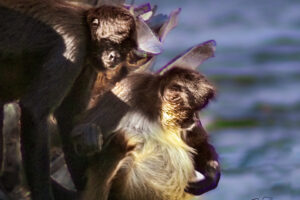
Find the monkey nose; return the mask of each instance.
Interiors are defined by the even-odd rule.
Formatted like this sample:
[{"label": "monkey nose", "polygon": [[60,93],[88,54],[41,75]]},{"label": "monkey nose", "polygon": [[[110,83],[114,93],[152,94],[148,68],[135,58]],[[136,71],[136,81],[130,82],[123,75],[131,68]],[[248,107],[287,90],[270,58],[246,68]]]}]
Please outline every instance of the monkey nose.
[{"label": "monkey nose", "polygon": [[118,61],[120,57],[119,53],[115,51],[104,51],[102,54],[101,58],[103,63],[104,64],[106,68],[114,68],[118,63]]},{"label": "monkey nose", "polygon": [[116,52],[112,51],[114,52],[110,52],[108,56],[108,61],[109,59],[112,63],[115,59],[116,57]]}]

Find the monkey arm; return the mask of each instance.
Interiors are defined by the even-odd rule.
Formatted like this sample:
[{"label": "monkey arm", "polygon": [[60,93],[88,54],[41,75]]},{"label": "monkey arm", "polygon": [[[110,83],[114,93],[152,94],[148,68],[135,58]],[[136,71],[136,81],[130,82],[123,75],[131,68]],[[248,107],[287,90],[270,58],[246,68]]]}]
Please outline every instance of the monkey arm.
[{"label": "monkey arm", "polygon": [[97,75],[92,66],[86,66],[76,81],[67,97],[66,97],[62,103],[54,113],[59,129],[60,135],[62,142],[62,146],[64,153],[65,159],[73,181],[78,191],[83,190],[86,181],[84,177],[84,172],[86,168],[87,162],[83,157],[77,154],[74,148],[73,141],[73,137],[71,133],[74,127],[77,122],[77,117],[85,110],[90,99],[91,94],[93,85]]},{"label": "monkey arm", "polygon": [[186,132],[186,142],[196,150],[196,154],[194,156],[195,170],[203,174],[205,178],[194,182],[190,182],[186,190],[189,193],[196,195],[200,195],[209,191],[216,188],[218,184],[221,174],[218,158],[218,155],[214,147],[208,142],[208,138],[207,134],[200,121],[201,120],[197,120],[197,122],[193,125],[191,129]]},{"label": "monkey arm", "polygon": [[4,150],[3,143],[4,145],[3,136],[3,132],[4,116],[4,104],[0,102],[0,174],[2,173],[3,161],[3,156]]},{"label": "monkey arm", "polygon": [[99,127],[95,124],[85,123],[87,124],[82,124],[75,127],[71,134],[72,134],[73,140],[74,149],[78,155],[90,156],[101,151],[103,142],[103,136],[101,133],[100,127]]}]

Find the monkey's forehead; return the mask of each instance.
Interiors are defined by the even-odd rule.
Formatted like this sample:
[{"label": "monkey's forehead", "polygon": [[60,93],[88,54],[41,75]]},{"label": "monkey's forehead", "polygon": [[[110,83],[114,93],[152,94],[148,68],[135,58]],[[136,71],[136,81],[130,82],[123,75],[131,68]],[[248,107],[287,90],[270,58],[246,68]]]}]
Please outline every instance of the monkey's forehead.
[{"label": "monkey's forehead", "polygon": [[97,9],[93,11],[90,11],[90,15],[92,15],[95,17],[97,17],[103,20],[112,19],[125,20],[130,21],[134,21],[134,18],[132,14],[126,9],[121,7],[109,6],[102,6]]},{"label": "monkey's forehead", "polygon": [[100,21],[99,27],[97,28],[96,33],[98,40],[106,38],[116,43],[120,43],[125,39],[128,37],[130,31],[130,27],[127,22],[120,20],[116,20],[118,21]]},{"label": "monkey's forehead", "polygon": [[102,19],[98,20],[100,21],[100,26],[105,27],[105,26],[109,26],[115,29],[125,29],[130,30],[132,27],[134,21],[124,19],[120,18],[109,18],[104,20]]}]

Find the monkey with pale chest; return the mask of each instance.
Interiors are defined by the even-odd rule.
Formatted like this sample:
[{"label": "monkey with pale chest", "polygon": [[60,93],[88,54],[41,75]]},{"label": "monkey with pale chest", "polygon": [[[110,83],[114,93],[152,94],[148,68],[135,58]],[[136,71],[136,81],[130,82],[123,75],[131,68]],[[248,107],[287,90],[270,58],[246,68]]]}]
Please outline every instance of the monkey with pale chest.
[{"label": "monkey with pale chest", "polygon": [[[97,99],[94,106],[86,113],[79,126],[72,131],[75,135],[79,132],[84,132],[92,125],[95,131],[101,132],[104,138],[103,152],[94,155],[87,167],[87,183],[82,199],[96,200],[109,199],[136,200],[141,199],[169,200],[190,199],[195,195],[199,195],[216,187],[219,181],[220,173],[217,154],[212,146],[208,142],[207,135],[198,118],[197,112],[206,106],[210,99],[214,97],[215,92],[213,87],[202,74],[192,70],[176,67],[160,75],[143,73],[130,75],[118,82],[112,90],[105,93]],[[129,147],[135,146],[126,152],[113,151],[108,140],[121,134]],[[197,180],[198,171],[204,175],[204,180]]]}]

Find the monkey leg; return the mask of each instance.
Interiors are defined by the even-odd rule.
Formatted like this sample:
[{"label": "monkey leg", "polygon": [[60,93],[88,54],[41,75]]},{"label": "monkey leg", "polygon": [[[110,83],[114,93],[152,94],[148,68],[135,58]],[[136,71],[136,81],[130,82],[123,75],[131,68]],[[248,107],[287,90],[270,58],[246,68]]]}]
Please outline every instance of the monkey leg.
[{"label": "monkey leg", "polygon": [[73,181],[77,190],[81,192],[84,188],[86,182],[85,175],[85,171],[87,164],[86,158],[81,156],[77,154],[75,148],[74,150],[73,138],[71,133],[78,117],[85,110],[90,99],[91,94],[93,85],[96,79],[97,74],[91,66],[87,66],[80,75],[73,86],[70,92],[56,111],[55,114],[62,142],[62,145],[66,162],[71,175]]},{"label": "monkey leg", "polygon": [[[20,100],[21,114],[21,147],[25,174],[27,182],[31,191],[31,196],[33,200],[54,200],[50,185],[49,140],[49,135],[50,133],[48,120],[50,115],[60,104],[67,94],[81,70],[82,62],[80,61],[84,60],[82,53],[71,52],[63,55],[70,55],[75,56],[73,62],[67,59],[63,56],[62,51],[66,48],[64,42],[59,40],[57,43],[56,48],[53,48],[48,58],[42,67],[40,74],[32,83],[29,92]],[[77,49],[85,48],[85,47],[77,44],[76,48],[74,47],[73,52]]]},{"label": "monkey leg", "polygon": [[4,139],[3,135],[3,131],[4,117],[4,103],[3,105],[0,101],[0,174],[2,173],[3,167],[4,146],[3,147],[4,142],[3,139]]},{"label": "monkey leg", "polygon": [[30,107],[28,108],[21,104],[22,115],[21,116],[21,146],[23,161],[24,169],[26,177],[27,182],[30,188],[32,197],[33,200],[40,200],[44,199],[48,200],[53,199],[50,190],[50,182],[49,163],[50,165],[49,156],[49,138],[48,131],[47,116],[44,116],[39,119],[36,118],[32,112]]},{"label": "monkey leg", "polygon": [[127,144],[127,140],[124,133],[119,131],[119,132],[112,133],[110,137],[106,140],[104,140],[104,145],[102,151],[97,155],[93,157],[89,160],[89,167],[87,171],[88,179],[86,189],[83,194],[83,199],[96,200],[107,200],[108,198],[112,182],[112,181],[118,170],[118,166],[121,160],[125,158],[126,154],[133,150],[135,146],[131,146]]},{"label": "monkey leg", "polygon": [[3,157],[3,168],[2,173],[0,179],[6,191],[10,192],[21,183],[21,164],[20,147],[19,142],[20,144],[20,134],[19,119],[20,115],[19,108],[15,103],[13,104],[8,104],[4,112],[6,117],[5,122],[5,126],[7,126],[3,128],[3,150],[4,148]]}]

